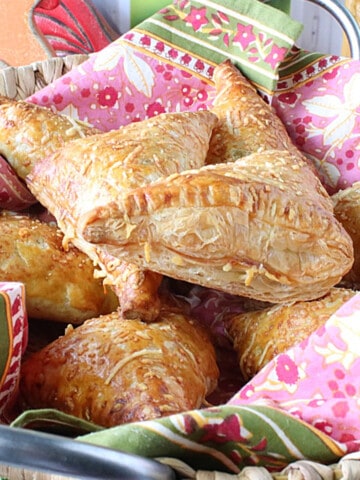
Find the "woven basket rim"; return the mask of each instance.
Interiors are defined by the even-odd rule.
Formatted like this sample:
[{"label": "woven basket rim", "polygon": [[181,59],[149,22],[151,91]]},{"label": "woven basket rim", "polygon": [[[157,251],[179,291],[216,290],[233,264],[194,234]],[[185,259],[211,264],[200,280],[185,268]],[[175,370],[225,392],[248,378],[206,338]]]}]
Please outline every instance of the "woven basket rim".
[{"label": "woven basket rim", "polygon": [[25,99],[33,94],[37,91],[53,82],[73,68],[87,60],[91,54],[75,54],[62,57],[54,57],[41,61],[34,62],[25,66],[6,66],[0,69],[0,94],[9,98],[19,100]]}]

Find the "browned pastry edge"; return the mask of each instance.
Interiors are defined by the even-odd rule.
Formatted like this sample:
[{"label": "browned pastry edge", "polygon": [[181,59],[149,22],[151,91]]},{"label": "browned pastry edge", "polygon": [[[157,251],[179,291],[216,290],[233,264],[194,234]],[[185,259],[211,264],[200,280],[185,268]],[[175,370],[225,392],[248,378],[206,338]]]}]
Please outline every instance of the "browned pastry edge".
[{"label": "browned pastry edge", "polygon": [[[159,289],[162,282],[163,275],[147,270],[141,269],[135,264],[120,260],[117,258],[107,254],[104,250],[98,249],[98,261],[100,266],[102,266],[102,271],[106,270],[107,274],[104,280],[104,285],[109,285],[113,290],[119,300],[119,309],[121,316],[127,319],[140,318],[144,321],[149,322],[156,320],[159,314],[161,305],[159,294]],[[104,274],[100,273],[101,279]]]},{"label": "browned pastry edge", "polygon": [[65,250],[62,245],[63,234],[55,225],[46,223],[24,214],[13,214],[3,211],[0,215],[0,275],[3,281],[15,281],[24,283],[27,313],[30,317],[54,321],[78,324],[89,318],[98,315],[113,312],[119,305],[116,297],[109,288],[105,288],[100,280],[94,278],[94,267],[87,255],[73,246]]},{"label": "browned pastry edge", "polygon": [[213,79],[216,91],[216,95],[211,110],[220,120],[213,130],[206,162],[212,164],[233,161],[253,153],[268,150],[285,150],[297,155],[304,157],[293,143],[283,123],[274,110],[258,93],[255,88],[233,63],[228,59],[216,66],[214,70]]},{"label": "browned pastry edge", "polygon": [[353,262],[353,248],[351,239],[342,226],[334,217],[332,202],[318,179],[306,165],[289,152],[269,150],[257,153],[228,164],[219,164],[181,173],[125,193],[115,201],[96,209],[91,210],[79,220],[77,227],[81,236],[119,259],[126,258],[141,267],[175,278],[236,294],[274,303],[293,300],[309,300],[322,296],[348,272]]},{"label": "browned pastry edge", "polygon": [[22,367],[20,382],[21,404],[24,408],[55,408],[106,427],[113,426],[129,422],[146,420],[201,407],[206,397],[216,386],[219,374],[214,348],[202,327],[175,308],[164,306],[157,321],[147,324],[136,319],[130,320],[121,319],[116,313],[86,321],[81,326],[67,330],[66,334],[26,359]]},{"label": "browned pastry edge", "polygon": [[240,369],[245,380],[249,380],[254,376],[270,361],[278,354],[283,353],[307,338],[320,327],[348,300],[358,292],[353,290],[333,287],[324,297],[313,301],[303,302],[291,302],[265,308],[261,310],[248,312],[228,317],[225,323],[237,354]]},{"label": "browned pastry edge", "polygon": [[99,130],[85,123],[54,111],[49,108],[31,103],[24,100],[18,100],[10,99],[4,96],[0,96],[0,154],[3,155],[21,179],[25,178],[36,164],[45,157],[61,148],[68,142],[75,139],[89,136],[99,132]]}]

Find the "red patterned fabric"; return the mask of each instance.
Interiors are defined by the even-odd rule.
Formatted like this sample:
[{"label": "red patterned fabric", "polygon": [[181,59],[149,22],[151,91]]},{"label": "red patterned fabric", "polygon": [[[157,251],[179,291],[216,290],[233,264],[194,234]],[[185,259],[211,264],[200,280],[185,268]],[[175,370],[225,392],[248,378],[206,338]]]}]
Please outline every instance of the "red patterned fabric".
[{"label": "red patterned fabric", "polygon": [[41,0],[34,9],[34,20],[38,28],[53,48],[58,56],[65,56],[71,54],[86,54],[98,51],[106,46],[118,37],[120,33],[112,29],[103,17],[89,0]]},{"label": "red patterned fabric", "polygon": [[1,340],[0,359],[0,423],[6,422],[6,412],[7,408],[11,408],[11,404],[15,398],[18,386],[18,380],[20,372],[21,360],[27,346],[28,340],[28,320],[25,299],[25,292],[24,285],[18,282],[0,282],[0,336]]}]

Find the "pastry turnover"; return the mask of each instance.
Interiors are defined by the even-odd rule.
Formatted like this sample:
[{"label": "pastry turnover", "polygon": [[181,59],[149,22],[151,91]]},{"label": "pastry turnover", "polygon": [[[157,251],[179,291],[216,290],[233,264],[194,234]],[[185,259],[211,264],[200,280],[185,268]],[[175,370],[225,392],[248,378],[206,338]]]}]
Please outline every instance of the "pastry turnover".
[{"label": "pastry turnover", "polygon": [[81,323],[88,318],[114,311],[118,306],[117,298],[110,289],[106,290],[101,281],[94,278],[94,267],[87,255],[71,245],[66,252],[62,246],[63,234],[56,226],[42,222],[24,215],[10,215],[3,212],[0,216],[0,275],[1,281],[14,281],[24,283],[25,287],[27,313],[30,317],[61,322]]},{"label": "pastry turnover", "polygon": [[53,112],[51,109],[20,100],[14,100],[0,95],[0,152],[16,172],[20,178],[24,179],[38,161],[59,149],[66,143],[71,140],[88,136],[100,131],[83,122],[75,120],[68,116]]},{"label": "pastry turnover", "polygon": [[206,397],[216,386],[219,374],[213,347],[204,331],[192,320],[174,308],[164,307],[154,323],[145,323],[137,319],[129,320],[120,319],[116,313],[89,320],[77,328],[67,329],[66,333],[47,346],[24,361],[22,368],[20,384],[21,402],[25,408],[54,408],[106,427],[113,426],[129,422],[147,420],[201,407]]},{"label": "pastry turnover", "polygon": [[238,295],[275,303],[293,300],[309,300],[322,296],[348,272],[353,262],[353,248],[351,238],[334,216],[332,202],[319,180],[305,162],[297,161],[290,152],[271,150],[250,155],[232,163],[212,165],[174,175],[148,185],[124,193],[115,200],[92,210],[78,218],[78,234],[118,258],[126,259],[140,266],[171,277]]},{"label": "pastry turnover", "polygon": [[260,97],[255,88],[230,61],[227,60],[215,67],[213,78],[216,94],[211,110],[218,116],[219,122],[213,131],[206,163],[217,163],[233,161],[249,154],[270,149],[285,150],[300,154],[292,142],[282,122],[268,103]]},{"label": "pastry turnover", "polygon": [[[158,291],[162,282],[162,275],[148,270],[144,270],[140,268],[135,264],[122,261],[112,255],[108,254],[102,249],[97,249],[96,252],[97,263],[101,270],[96,270],[99,277],[103,278],[105,271],[106,275],[104,281],[104,285],[110,285],[119,300],[121,315],[126,319],[136,318],[140,317],[143,321],[150,322],[157,318],[160,310],[160,300],[158,295]],[[89,252],[89,247],[85,245],[84,250]],[[94,255],[91,250],[90,255]]]},{"label": "pastry turnover", "polygon": [[[199,168],[204,165],[212,130],[218,119],[213,113],[207,111],[165,114],[140,122],[134,123],[116,130],[73,141],[53,155],[36,165],[27,178],[27,184],[34,195],[55,217],[66,239],[88,254],[100,268],[105,278],[105,283],[113,284],[119,296],[121,308],[124,304],[124,316],[135,317],[140,313],[146,321],[157,317],[159,303],[154,292],[161,279],[156,273],[146,273],[147,267],[136,273],[131,266],[122,264],[132,263],[131,259],[123,256],[120,263],[118,258],[105,250],[101,246],[86,242],[78,228],[79,219],[94,209],[101,208],[126,191],[149,183],[177,172],[194,168]],[[131,271],[131,288],[123,282]]]},{"label": "pastry turnover", "polygon": [[249,312],[227,318],[226,326],[238,357],[241,373],[246,381],[250,379],[260,371],[275,356],[286,351],[308,337],[320,327],[349,299],[357,293],[353,290],[340,288],[333,288],[325,296],[317,300],[306,302],[293,302],[269,307],[262,310]]},{"label": "pastry turnover", "polygon": [[353,185],[332,195],[332,199],[334,203],[334,212],[336,217],[343,225],[352,239],[354,247],[354,263],[352,269],[344,278],[344,282],[358,287],[360,283],[360,182],[355,182]]},{"label": "pastry turnover", "polygon": [[[0,154],[4,155],[9,163],[21,178],[25,177],[39,161],[62,148],[68,142],[80,138],[85,138],[90,135],[99,134],[100,131],[84,123],[53,111],[47,108],[23,101],[18,101],[0,96]],[[114,291],[124,302],[124,314],[134,315],[134,308],[137,314],[141,313],[146,317],[151,316],[158,312],[158,306],[154,305],[155,313],[149,306],[149,302],[158,303],[158,299],[152,295],[155,287],[160,281],[160,277],[155,280],[155,274],[148,278],[146,273],[141,271],[137,267],[124,264],[118,268],[122,271],[116,275],[117,282],[114,286]],[[96,314],[97,310],[92,310],[92,315]],[[69,312],[65,312],[66,319]],[[131,268],[131,277],[128,273]],[[122,288],[126,291],[123,295]],[[125,285],[125,279],[129,283]]]}]

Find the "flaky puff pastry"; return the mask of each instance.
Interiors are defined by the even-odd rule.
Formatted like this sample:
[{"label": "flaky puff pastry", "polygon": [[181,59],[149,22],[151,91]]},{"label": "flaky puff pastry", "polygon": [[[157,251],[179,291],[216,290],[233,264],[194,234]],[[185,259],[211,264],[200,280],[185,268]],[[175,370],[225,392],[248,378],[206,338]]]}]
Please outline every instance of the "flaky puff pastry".
[{"label": "flaky puff pastry", "polygon": [[[112,255],[108,254],[101,249],[96,249],[96,257],[97,265],[102,268],[98,274],[98,278],[102,278],[106,270],[106,276],[104,283],[111,286],[119,301],[121,314],[126,319],[131,319],[140,317],[143,321],[150,322],[156,319],[160,310],[160,299],[158,293],[163,278],[161,274],[140,268],[135,264],[120,260]],[[89,251],[89,247],[85,244],[84,251]],[[92,251],[89,255],[93,255]]]},{"label": "flaky puff pastry", "polygon": [[[212,112],[200,111],[191,113],[168,113],[146,120],[128,125],[120,129],[72,142],[55,154],[36,165],[25,181],[35,196],[55,217],[67,240],[72,242],[81,250],[87,253],[100,268],[106,283],[113,285],[118,295],[123,314],[131,318],[140,314],[144,320],[150,321],[157,317],[159,303],[154,292],[161,279],[157,274],[147,272],[147,268],[137,272],[133,267],[122,263],[132,263],[125,256],[120,259],[101,248],[85,240],[78,228],[79,219],[90,212],[114,200],[125,191],[145,185],[158,179],[188,169],[204,166],[212,130],[218,119]],[[131,286],[125,282],[128,278]]]},{"label": "flaky puff pastry", "polygon": [[20,178],[24,179],[38,161],[56,151],[69,141],[78,138],[82,138],[99,132],[100,131],[83,122],[75,120],[68,116],[54,112],[49,108],[40,106],[21,100],[14,100],[0,95],[0,152],[16,172]]},{"label": "flaky puff pastry", "polygon": [[343,190],[340,190],[331,197],[334,204],[334,212],[336,217],[343,225],[352,239],[354,247],[354,263],[352,268],[348,274],[344,277],[343,281],[347,284],[359,287],[360,283],[360,182],[355,182],[353,185]]},{"label": "flaky puff pastry", "polygon": [[88,241],[96,244],[118,258],[125,258],[141,267],[178,279],[235,294],[275,303],[293,300],[309,300],[322,296],[346,274],[353,262],[353,250],[351,238],[334,216],[332,202],[319,180],[305,162],[294,161],[294,156],[289,152],[273,150],[250,155],[232,163],[213,165],[171,176],[147,186],[129,191],[115,201],[90,212],[79,219],[78,230]]},{"label": "flaky puff pastry", "polygon": [[26,308],[30,317],[60,322],[82,323],[85,319],[114,311],[118,306],[117,298],[110,289],[105,289],[100,280],[94,278],[94,267],[87,255],[72,246],[66,251],[62,248],[63,233],[54,225],[42,222],[24,215],[17,215],[7,214],[3,212],[0,216],[0,277],[2,281],[10,281],[22,282],[25,286]]},{"label": "flaky puff pastry", "polygon": [[283,353],[289,349],[307,338],[320,327],[348,300],[357,293],[353,290],[340,288],[333,288],[325,296],[319,299],[307,302],[292,302],[269,307],[262,310],[249,312],[229,317],[225,323],[237,355],[242,376],[247,381],[257,374],[263,367],[277,355]]},{"label": "flaky puff pastry", "polygon": [[200,326],[175,308],[164,307],[155,323],[145,323],[137,319],[129,320],[120,319],[116,313],[87,321],[76,329],[68,329],[65,334],[26,360],[22,367],[20,382],[21,404],[26,408],[54,408],[106,427],[137,421],[152,419],[200,407],[209,393],[216,387],[219,373],[213,346]]},{"label": "flaky puff pastry", "polygon": [[206,163],[211,164],[234,161],[241,157],[257,152],[273,149],[291,151],[300,155],[289,136],[284,125],[271,106],[262,99],[254,87],[230,61],[226,60],[215,67],[213,77],[216,91],[216,95],[211,110],[218,116],[219,121],[213,131]]}]

